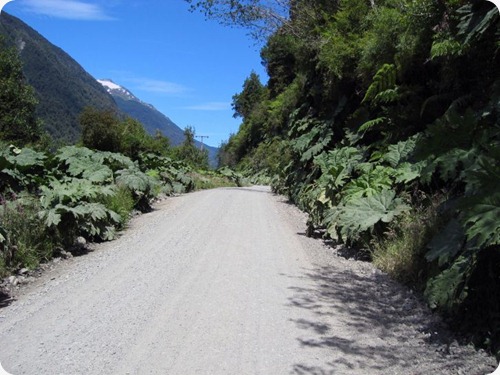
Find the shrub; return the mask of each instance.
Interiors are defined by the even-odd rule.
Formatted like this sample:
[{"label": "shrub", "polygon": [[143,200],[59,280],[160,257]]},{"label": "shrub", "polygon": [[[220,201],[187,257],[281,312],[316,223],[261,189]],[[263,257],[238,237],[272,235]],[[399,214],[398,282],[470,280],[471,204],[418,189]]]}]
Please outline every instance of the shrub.
[{"label": "shrub", "polygon": [[34,268],[41,262],[50,259],[53,254],[53,250],[56,246],[56,240],[48,235],[47,228],[44,223],[38,216],[40,206],[37,200],[32,197],[25,196],[21,198],[8,201],[2,199],[2,203],[0,206],[0,232],[4,234],[0,238],[0,276],[4,276],[10,271],[25,267],[28,268]]},{"label": "shrub", "polygon": [[410,212],[406,212],[393,222],[391,224],[384,237],[375,239],[372,242],[371,254],[374,265],[378,268],[387,273],[397,280],[404,283],[414,285],[420,288],[424,288],[427,276],[424,271],[428,266],[425,256],[427,250],[427,246],[430,241],[438,231],[442,219],[438,214],[437,203],[433,202],[427,208],[414,206]]},{"label": "shrub", "polygon": [[130,217],[131,212],[134,208],[135,202],[131,191],[127,187],[123,186],[118,186],[113,195],[105,196],[102,201],[102,202],[106,207],[108,209],[115,212],[120,216],[119,229],[121,229],[125,227]]}]

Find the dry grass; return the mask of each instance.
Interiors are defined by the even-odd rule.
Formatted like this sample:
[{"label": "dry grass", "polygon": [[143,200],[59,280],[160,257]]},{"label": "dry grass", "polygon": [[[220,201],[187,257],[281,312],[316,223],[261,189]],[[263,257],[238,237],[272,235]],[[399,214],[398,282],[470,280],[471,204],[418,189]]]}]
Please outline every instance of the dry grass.
[{"label": "dry grass", "polygon": [[382,239],[377,239],[372,242],[372,258],[375,266],[390,275],[395,279],[406,284],[411,284],[418,287],[422,286],[426,278],[428,265],[424,257],[427,251],[426,247],[439,228],[441,219],[437,213],[437,203],[433,203],[425,208],[419,207],[415,208],[410,212],[401,217],[392,224]]}]

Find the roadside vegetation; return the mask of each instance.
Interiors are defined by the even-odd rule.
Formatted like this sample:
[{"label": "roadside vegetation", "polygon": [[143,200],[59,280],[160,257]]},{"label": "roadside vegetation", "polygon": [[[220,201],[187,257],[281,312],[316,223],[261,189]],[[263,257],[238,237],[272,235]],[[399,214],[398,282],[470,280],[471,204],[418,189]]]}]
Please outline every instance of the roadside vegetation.
[{"label": "roadside vegetation", "polygon": [[265,43],[260,53],[270,78],[265,85],[253,71],[244,82],[242,91],[233,97],[235,116],[243,118],[240,128],[222,147],[220,158],[222,164],[271,183],[275,191],[286,195],[309,215],[308,232],[358,249],[359,255],[372,259],[376,266],[422,293],[431,307],[439,311],[476,344],[500,354],[500,19],[498,9],[489,1],[435,0],[354,0],[234,1],[188,1],[197,9],[224,23],[248,27],[251,33]]},{"label": "roadside vegetation", "polygon": [[194,142],[194,128],[186,127],[184,144],[172,148],[167,138],[158,133],[154,136],[149,135],[140,123],[130,118],[123,118],[111,111],[86,108],[80,116],[81,137],[77,145],[60,146],[45,133],[35,114],[37,103],[34,92],[25,81],[16,51],[2,46],[0,51],[0,278],[23,268],[33,268],[59,254],[63,250],[71,250],[79,236],[89,241],[106,241],[114,239],[119,231],[124,229],[133,212],[149,212],[152,208],[152,202],[160,197],[188,192],[198,189],[237,185],[236,174],[225,169],[220,172],[209,170],[207,153],[197,148]]}]

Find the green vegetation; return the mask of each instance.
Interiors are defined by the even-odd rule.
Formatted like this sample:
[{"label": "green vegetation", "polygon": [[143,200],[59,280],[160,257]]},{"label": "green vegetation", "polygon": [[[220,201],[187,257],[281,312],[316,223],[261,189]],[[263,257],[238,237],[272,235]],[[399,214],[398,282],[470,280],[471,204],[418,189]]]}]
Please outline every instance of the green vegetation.
[{"label": "green vegetation", "polygon": [[[15,247],[19,253],[25,240],[26,244],[23,248],[30,248],[30,243],[22,238],[39,232],[15,227],[20,223],[43,229],[43,235],[38,234],[31,244],[37,244],[37,238],[49,238],[54,248],[58,245],[71,246],[77,236],[83,236],[88,239],[99,241],[113,239],[117,230],[124,227],[133,208],[145,211],[149,210],[151,200],[159,194],[174,192],[164,182],[170,177],[169,181],[176,184],[176,192],[190,191],[193,183],[189,177],[176,173],[174,177],[164,176],[158,171],[173,167],[167,157],[157,157],[161,161],[156,170],[158,177],[153,177],[153,170],[143,171],[138,163],[121,154],[99,151],[94,151],[84,147],[68,146],[62,148],[55,154],[35,151],[29,148],[18,149],[13,146],[1,146],[0,153],[2,210],[0,214],[1,242],[1,253],[4,257],[5,266],[16,269],[19,265],[7,256]],[[47,259],[50,255],[45,247],[37,261]],[[36,262],[31,260],[23,266],[31,266]],[[32,215],[28,221],[24,217],[28,212]]]},{"label": "green vegetation", "polygon": [[41,129],[39,120],[36,117],[36,111],[37,101],[33,90],[25,81],[22,70],[22,66],[17,56],[17,51],[13,48],[7,48],[2,37],[0,37],[0,138],[9,141],[16,142],[23,145],[38,141],[41,137]]},{"label": "green vegetation", "polygon": [[195,130],[191,127],[186,127],[184,131],[184,140],[182,144],[175,148],[174,147],[173,153],[174,157],[187,163],[192,167],[205,170],[209,169],[208,151],[199,149],[195,145]]},{"label": "green vegetation", "polygon": [[121,118],[115,112],[88,107],[80,115],[81,138],[78,146],[67,146],[56,148],[42,135],[36,115],[36,104],[31,87],[25,82],[18,56],[15,50],[0,46],[0,94],[2,101],[0,112],[0,277],[24,267],[34,268],[41,262],[51,259],[61,248],[70,249],[74,246],[76,238],[80,236],[92,241],[106,241],[115,238],[117,231],[125,228],[133,210],[147,212],[151,210],[151,204],[157,197],[188,192],[196,188],[205,188],[236,185],[226,173],[208,172],[208,154],[197,148],[194,142],[194,130],[190,128],[185,129],[186,141],[178,147],[170,147],[169,140],[160,134],[150,136],[140,123],[130,118]]},{"label": "green vegetation", "polygon": [[[85,107],[90,106],[95,108],[113,110],[117,109],[116,104],[103,87],[72,58],[62,50],[52,44],[30,27],[20,20],[3,11],[0,20],[0,33],[4,38],[6,45],[14,49],[22,63],[22,69],[26,80],[32,88],[33,93],[38,103],[36,107],[36,115],[42,125],[43,130],[47,131],[54,139],[69,143],[75,143],[80,137],[78,117]],[[20,143],[15,143],[20,147]]]},{"label": "green vegetation", "polygon": [[188,1],[196,8],[225,23],[248,26],[254,35],[267,37],[261,54],[269,75],[268,85],[263,85],[253,72],[243,85],[243,91],[233,97],[235,114],[242,117],[241,128],[221,147],[220,162],[249,176],[266,173],[275,191],[285,194],[310,215],[308,233],[316,232],[370,254],[377,265],[422,292],[431,306],[450,318],[454,324],[470,334],[474,342],[495,352],[500,353],[500,133],[500,18],[497,8],[488,1],[447,0],[443,1],[344,0],[244,1]]},{"label": "green vegetation", "polygon": [[133,159],[137,159],[141,153],[150,152],[166,155],[168,153],[170,145],[169,139],[158,133],[154,137],[148,134],[141,123],[131,118],[121,120],[115,112],[107,110],[97,110],[94,108],[89,107],[84,109],[80,117],[80,126],[82,130],[81,139],[81,144],[86,147],[97,150],[121,153]]},{"label": "green vegetation", "polygon": [[117,232],[125,227],[133,210],[147,212],[151,210],[151,202],[159,196],[184,193],[197,189],[236,185],[231,179],[221,173],[196,170],[187,163],[156,153],[141,153],[135,161],[124,154],[107,151],[100,151],[78,146],[64,146],[55,153],[36,151],[30,148],[19,149],[12,145],[2,144],[0,148],[0,276],[23,267],[34,267],[40,262],[51,258],[58,247],[70,249],[78,235],[93,241],[105,241],[114,239]]}]

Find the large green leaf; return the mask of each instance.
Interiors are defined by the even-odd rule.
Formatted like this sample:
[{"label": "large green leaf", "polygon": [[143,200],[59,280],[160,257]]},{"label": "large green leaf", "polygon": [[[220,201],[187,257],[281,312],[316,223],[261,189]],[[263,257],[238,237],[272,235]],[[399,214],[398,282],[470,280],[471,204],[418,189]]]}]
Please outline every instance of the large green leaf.
[{"label": "large green leaf", "polygon": [[387,162],[393,167],[397,167],[400,163],[408,161],[409,155],[410,157],[415,150],[416,146],[419,136],[412,137],[405,141],[400,142],[394,145],[389,145],[387,153],[383,155],[382,159]]},{"label": "large green leaf", "polygon": [[387,223],[391,222],[395,217],[410,209],[400,198],[396,198],[396,192],[387,189],[370,196],[351,200],[337,208],[336,222],[344,239],[354,239],[358,238],[359,234],[371,228],[380,221]]},{"label": "large green leaf", "polygon": [[41,211],[39,214],[39,217],[45,220],[45,225],[48,227],[56,226],[60,223],[62,218],[60,213],[58,211],[58,207],[55,207],[50,209]]},{"label": "large green leaf", "polygon": [[481,198],[473,199],[464,207],[463,214],[463,222],[466,228],[466,234],[469,241],[476,240],[479,247],[486,247],[496,245],[500,245],[500,192],[498,192],[492,196],[488,196]]},{"label": "large green leaf", "polygon": [[455,257],[464,245],[465,237],[464,229],[457,219],[452,219],[441,232],[438,233],[431,241],[428,245],[429,250],[425,256],[426,260],[430,262],[439,259],[439,265],[442,266]]},{"label": "large green leaf", "polygon": [[138,193],[149,193],[155,183],[155,180],[139,170],[135,168],[130,168],[128,169],[117,171],[116,184],[125,186],[132,191]]},{"label": "large green leaf", "polygon": [[468,44],[478,40],[482,37],[489,28],[494,27],[498,22],[499,15],[498,8],[490,2],[484,1],[486,2],[477,2],[466,5],[457,10],[458,14],[462,15],[458,27],[459,31],[458,35],[464,38],[464,44]]},{"label": "large green leaf", "polygon": [[320,140],[306,150],[302,155],[300,160],[303,162],[312,160],[314,156],[318,155],[319,154],[323,151],[324,151],[326,147],[330,142],[332,138],[332,134],[328,133]]},{"label": "large green leaf", "polygon": [[446,311],[451,311],[454,307],[459,305],[467,296],[467,290],[465,286],[467,283],[467,279],[474,267],[474,258],[469,252],[457,258],[451,266],[433,278],[428,281],[424,294],[431,308],[437,308]]},{"label": "large green leaf", "polygon": [[17,166],[22,168],[26,167],[39,166],[43,166],[44,162],[47,158],[45,154],[40,152],[35,151],[29,148],[23,148],[18,154],[10,157],[9,158],[10,161]]},{"label": "large green leaf", "polygon": [[394,171],[394,177],[396,183],[402,183],[407,184],[415,180],[421,176],[421,172],[424,165],[424,163],[422,162],[415,164],[406,162],[399,165]]},{"label": "large green leaf", "polygon": [[393,169],[378,165],[374,168],[366,173],[363,174],[359,177],[349,182],[342,190],[343,200],[345,202],[363,197],[370,197],[383,191],[391,189],[392,185],[392,177]]}]

